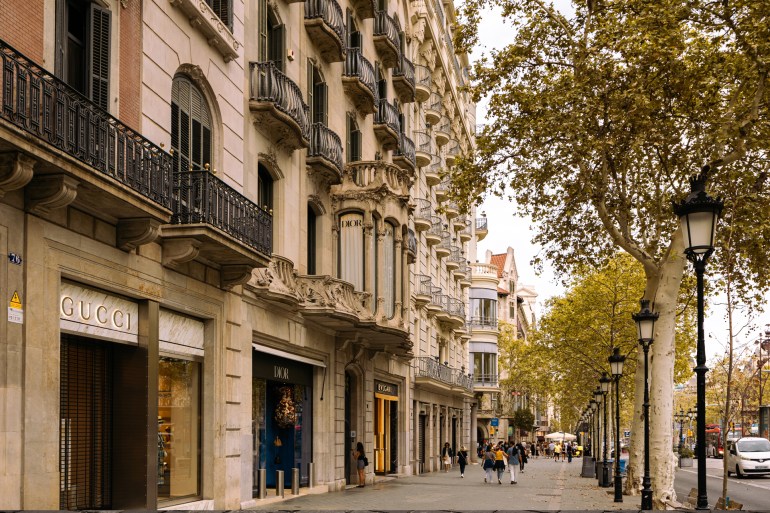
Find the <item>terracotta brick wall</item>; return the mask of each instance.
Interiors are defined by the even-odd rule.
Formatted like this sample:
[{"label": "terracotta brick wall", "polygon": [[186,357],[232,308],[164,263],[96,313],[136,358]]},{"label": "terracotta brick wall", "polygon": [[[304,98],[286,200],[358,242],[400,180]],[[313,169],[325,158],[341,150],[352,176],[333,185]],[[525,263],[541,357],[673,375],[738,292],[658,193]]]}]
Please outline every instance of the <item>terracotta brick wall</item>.
[{"label": "terracotta brick wall", "polygon": [[[50,0],[0,0],[0,38],[37,63],[43,65],[43,22],[44,2]],[[53,69],[52,65],[45,68]]]},{"label": "terracotta brick wall", "polygon": [[[119,117],[122,122],[137,131],[141,131],[141,103],[140,99],[141,89],[142,33],[142,22],[141,18],[142,6],[142,1],[131,1],[126,3],[126,8],[120,8],[120,25],[121,29],[120,40],[120,63],[119,92],[120,110]],[[113,77],[114,80],[119,77]]]}]

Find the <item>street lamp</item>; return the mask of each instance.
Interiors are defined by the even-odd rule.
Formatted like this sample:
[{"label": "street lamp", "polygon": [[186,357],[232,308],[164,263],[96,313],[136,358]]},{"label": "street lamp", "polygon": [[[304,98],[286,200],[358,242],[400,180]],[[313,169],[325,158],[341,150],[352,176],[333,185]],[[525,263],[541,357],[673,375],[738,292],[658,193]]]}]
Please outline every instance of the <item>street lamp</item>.
[{"label": "street lamp", "polygon": [[644,355],[644,401],[643,405],[644,413],[644,469],[643,484],[641,506],[642,510],[653,510],[652,499],[653,492],[651,486],[649,459],[649,370],[648,362],[649,360],[649,347],[653,343],[654,329],[654,325],[659,313],[650,311],[649,304],[649,300],[642,299],[640,303],[641,307],[641,311],[631,316],[636,323],[639,341],[642,346]]},{"label": "street lamp", "polygon": [[704,274],[707,261],[714,251],[714,241],[716,232],[717,220],[723,208],[723,201],[719,198],[712,198],[706,193],[705,188],[709,169],[706,165],[700,174],[690,179],[691,192],[683,202],[674,205],[675,214],[679,217],[684,239],[686,257],[693,263],[697,279],[697,348],[695,369],[697,390],[697,427],[698,493],[696,509],[701,510],[708,509],[706,481],[705,421],[706,423],[705,375],[708,370],[706,363],[704,328]]},{"label": "street lamp", "polygon": [[678,450],[680,461],[681,459],[681,455],[683,444],[683,425],[684,421],[688,418],[688,415],[684,412],[683,408],[680,408],[680,412],[675,414],[674,417],[678,420],[679,424],[679,435]]},{"label": "street lamp", "polygon": [[599,379],[601,392],[603,403],[603,423],[604,427],[603,436],[602,471],[602,481],[600,486],[605,487],[611,486],[609,480],[608,453],[608,408],[607,397],[612,379],[608,376],[606,372],[603,372],[601,378]]},{"label": "street lamp", "polygon": [[768,325],[764,333],[764,338],[761,333],[759,339],[755,342],[758,346],[758,368],[759,390],[758,406],[763,406],[763,383],[762,376],[765,360],[762,359],[762,351],[766,350],[770,356],[770,325]]},{"label": "street lamp", "polygon": [[595,471],[596,478],[600,481],[598,483],[601,487],[601,481],[602,475],[600,469],[600,460],[602,452],[602,444],[601,440],[602,426],[601,418],[602,410],[602,405],[601,400],[602,394],[599,386],[597,386],[593,393],[596,406],[596,450],[594,451]]},{"label": "street lamp", "polygon": [[622,375],[624,362],[626,357],[620,354],[620,347],[615,347],[611,356],[608,357],[615,384],[615,430],[616,434],[615,441],[615,448],[614,489],[614,502],[623,502],[622,493],[622,478],[620,474],[620,456],[621,452],[620,443],[620,427],[619,396],[619,382]]},{"label": "street lamp", "polygon": [[595,458],[596,451],[595,447],[596,439],[595,441],[596,425],[596,418],[597,404],[595,400],[591,399],[589,402],[589,406],[591,414],[591,424],[590,445],[590,449],[589,454],[594,462]]}]

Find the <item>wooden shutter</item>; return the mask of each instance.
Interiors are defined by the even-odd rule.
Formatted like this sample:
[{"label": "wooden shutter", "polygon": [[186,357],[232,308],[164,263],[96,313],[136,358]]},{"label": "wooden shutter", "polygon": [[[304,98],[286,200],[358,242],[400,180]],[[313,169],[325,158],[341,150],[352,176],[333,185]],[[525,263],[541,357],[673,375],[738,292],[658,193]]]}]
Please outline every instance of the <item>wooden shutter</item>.
[{"label": "wooden shutter", "polygon": [[314,74],[315,76],[315,68],[312,62],[308,58],[307,63],[307,103],[310,109],[310,118],[311,122],[315,122],[316,108],[314,99],[315,81]]},{"label": "wooden shutter", "polygon": [[232,24],[231,0],[207,0],[207,2],[214,12],[219,18],[228,28],[232,32],[233,29]]},{"label": "wooden shutter", "polygon": [[315,106],[313,108],[314,116],[313,121],[321,123],[325,126],[328,126],[327,98],[328,88],[325,83],[319,83],[314,85],[315,94],[314,95]]},{"label": "wooden shutter", "polygon": [[272,60],[280,71],[285,72],[285,25],[281,24],[273,28],[270,34],[271,38],[269,45],[270,60]]},{"label": "wooden shutter", "polygon": [[346,119],[346,149],[345,153],[347,162],[352,162],[352,143],[351,139],[352,129],[352,117],[350,113],[348,113]]},{"label": "wooden shutter", "polygon": [[267,0],[258,0],[258,58],[259,62],[264,62],[268,60],[268,8]]},{"label": "wooden shutter", "polygon": [[110,53],[110,11],[95,3],[91,3],[89,9],[90,28],[89,41],[90,46],[89,57],[89,92],[91,100],[103,109],[109,110],[109,75]]}]

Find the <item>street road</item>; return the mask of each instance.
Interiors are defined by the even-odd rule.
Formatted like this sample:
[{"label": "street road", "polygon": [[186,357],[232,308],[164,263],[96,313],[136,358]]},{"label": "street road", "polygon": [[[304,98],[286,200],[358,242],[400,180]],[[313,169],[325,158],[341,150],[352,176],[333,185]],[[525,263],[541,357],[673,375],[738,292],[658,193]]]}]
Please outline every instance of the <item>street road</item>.
[{"label": "street road", "polygon": [[[740,479],[733,476],[728,479],[728,495],[731,500],[742,503],[744,510],[770,510],[770,476],[752,476]],[[723,461],[719,459],[707,458],[707,489],[709,505],[713,508],[722,491]],[[675,488],[679,502],[685,502],[692,488],[697,488],[697,461],[693,468],[677,469],[675,477]]]}]

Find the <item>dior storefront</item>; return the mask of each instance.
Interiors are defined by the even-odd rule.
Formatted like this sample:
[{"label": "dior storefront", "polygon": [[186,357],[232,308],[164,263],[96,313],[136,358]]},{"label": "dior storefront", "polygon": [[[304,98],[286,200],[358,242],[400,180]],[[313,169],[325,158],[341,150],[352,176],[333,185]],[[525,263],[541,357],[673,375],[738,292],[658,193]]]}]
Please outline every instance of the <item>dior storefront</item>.
[{"label": "dior storefront", "polygon": [[[161,506],[196,500],[201,496],[201,412],[202,369],[204,354],[204,322],[161,308],[158,313],[157,338],[151,335],[147,316],[140,314],[141,303],[112,293],[63,280],[60,290],[60,331],[61,335],[59,441],[60,494],[59,507],[63,509],[100,509],[144,504],[145,497],[157,494],[157,504]],[[155,478],[146,478],[147,470],[151,465],[155,470]],[[147,463],[150,453],[154,457]]]},{"label": "dior storefront", "polygon": [[253,458],[253,497],[259,497],[259,471],[265,469],[266,488],[276,487],[277,471],[284,471],[284,487],[291,487],[292,471],[295,467],[300,469],[300,486],[307,486],[309,482],[308,465],[312,460],[313,448],[313,406],[314,392],[312,384],[314,368],[326,367],[322,361],[293,354],[268,347],[254,344],[252,363],[252,406],[254,453]]}]

